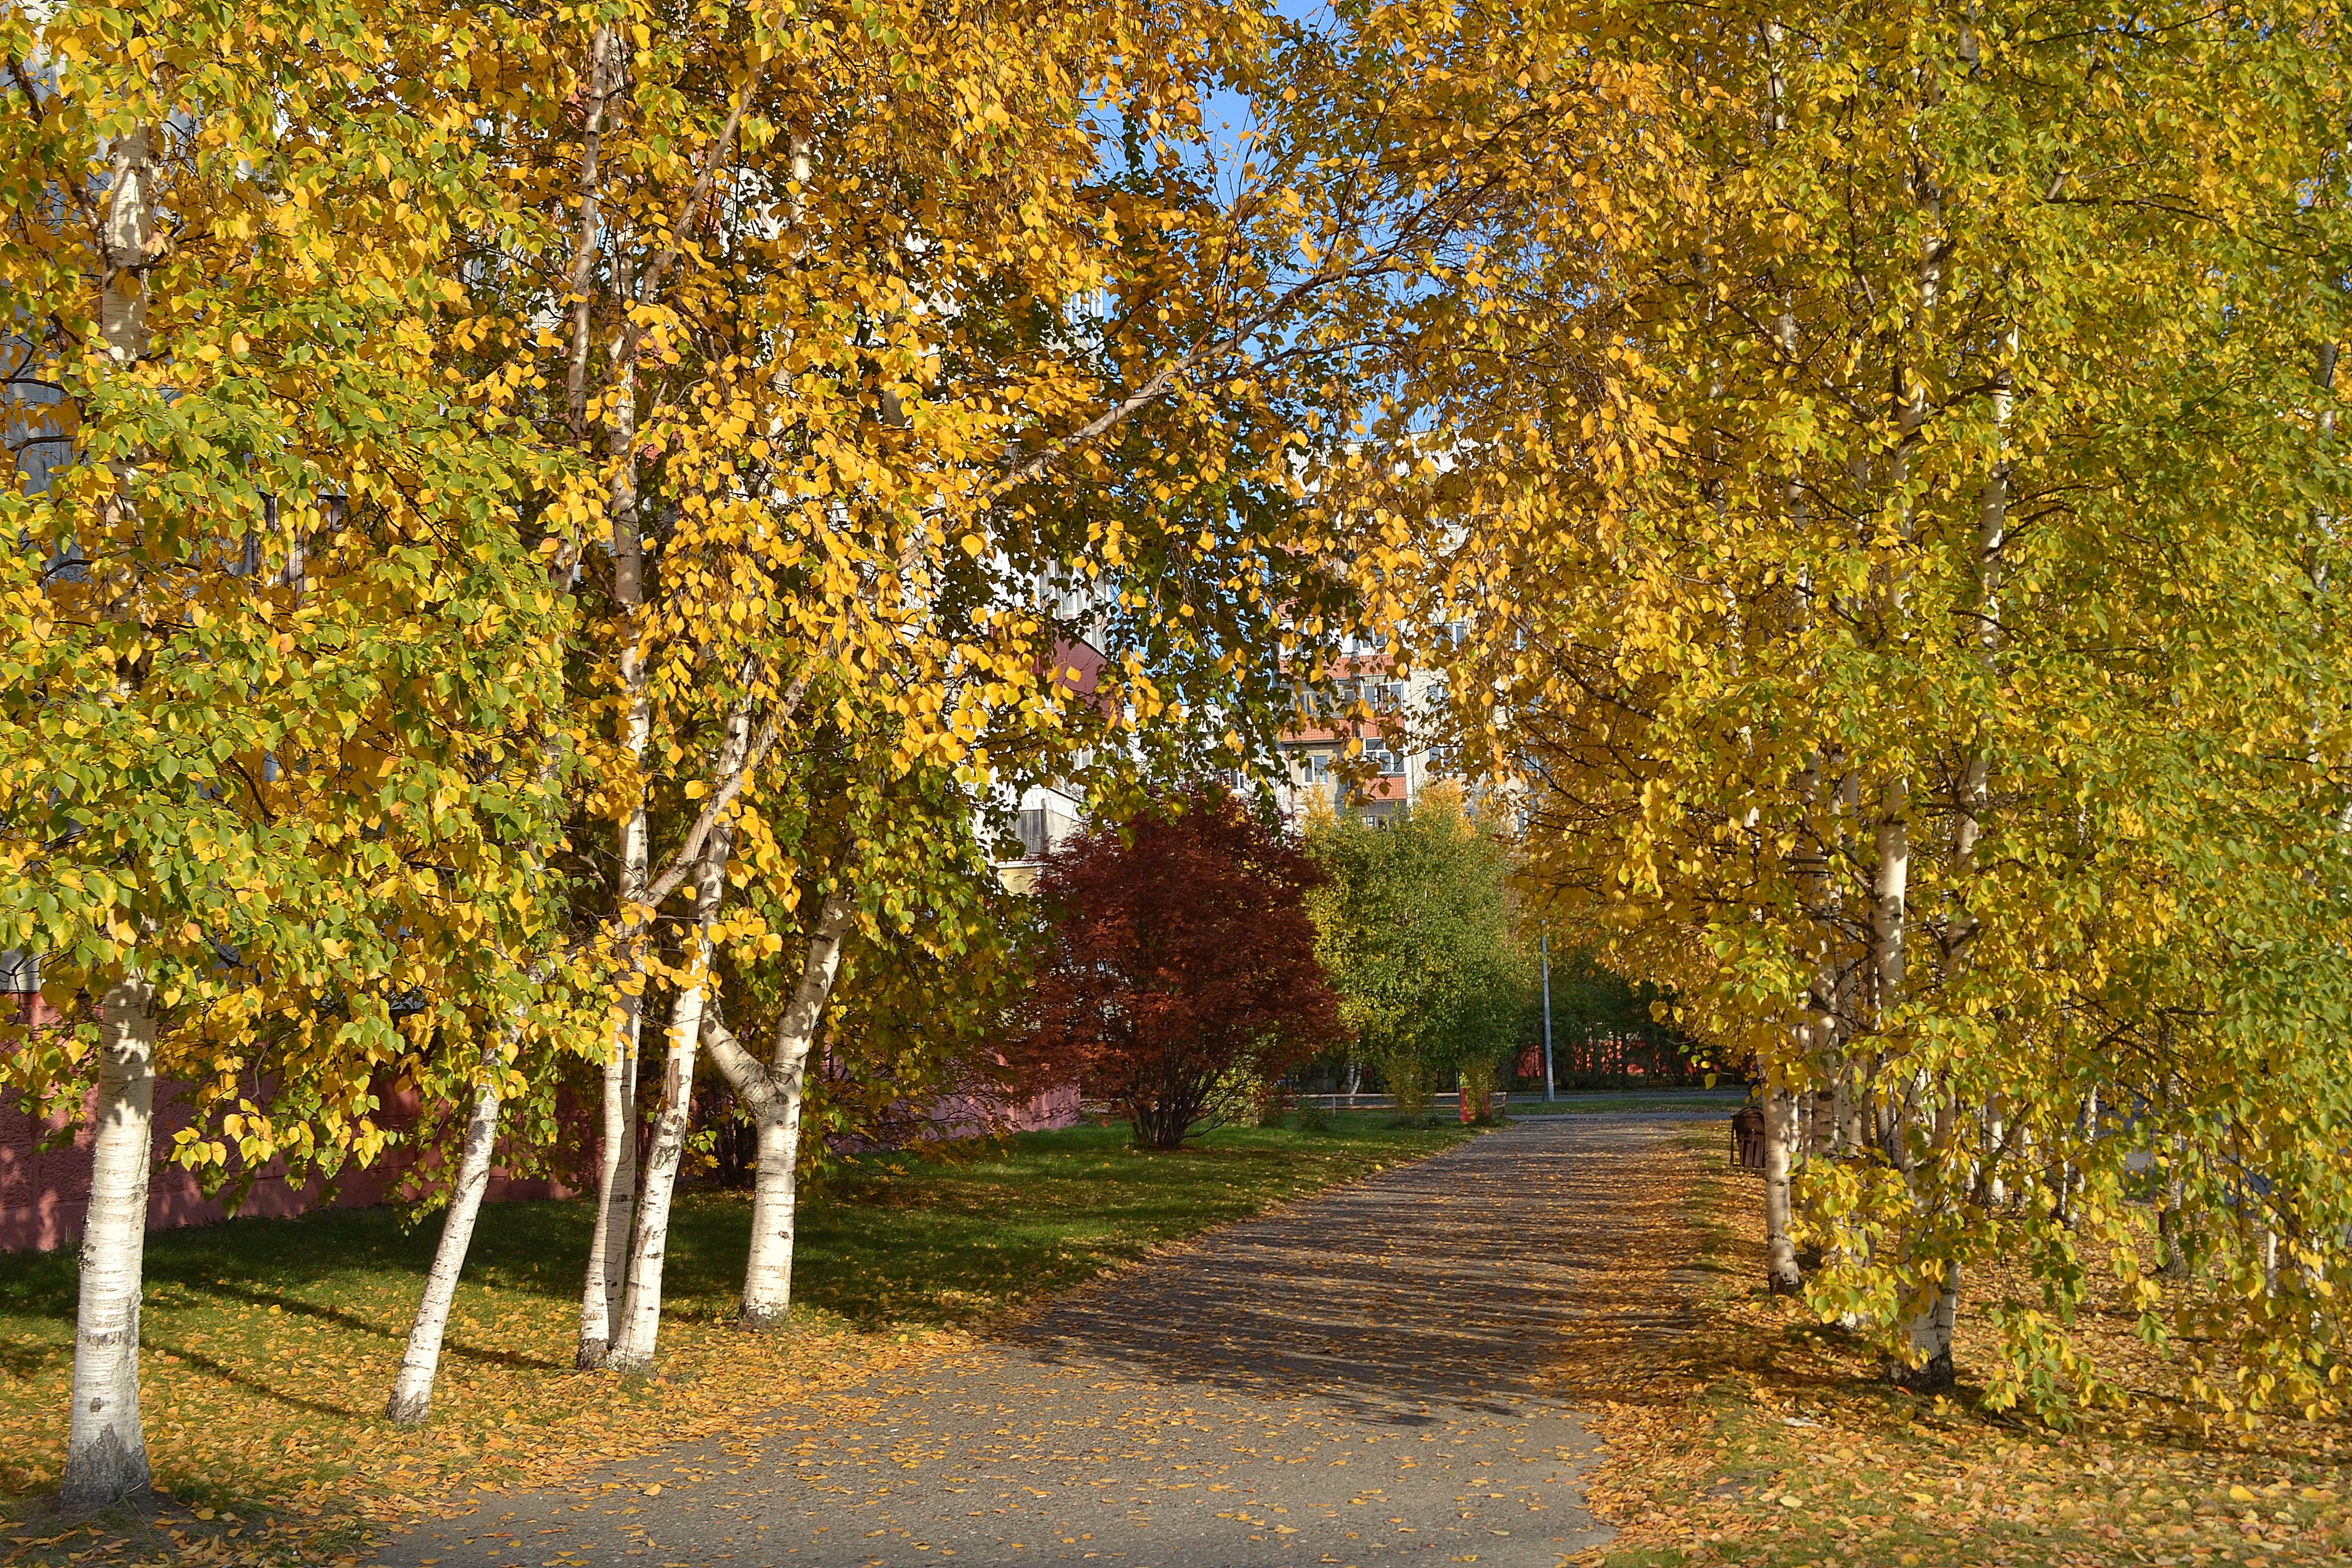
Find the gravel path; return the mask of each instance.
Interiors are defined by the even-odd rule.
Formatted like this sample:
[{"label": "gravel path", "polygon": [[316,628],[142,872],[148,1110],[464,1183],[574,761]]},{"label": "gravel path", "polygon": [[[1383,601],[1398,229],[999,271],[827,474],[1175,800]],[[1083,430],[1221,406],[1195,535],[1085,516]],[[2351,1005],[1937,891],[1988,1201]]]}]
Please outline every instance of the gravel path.
[{"label": "gravel path", "polygon": [[1068,1295],[972,1352],[927,1363],[901,1382],[787,1408],[727,1441],[680,1446],[562,1489],[488,1499],[481,1512],[420,1523],[386,1544],[386,1568],[732,1563],[866,1568],[1097,1563],[1098,1568],[1366,1568],[1391,1563],[1543,1568],[1607,1535],[1581,1509],[1578,1475],[1597,1446],[1576,1415],[1545,1394],[1542,1371],[1555,1348],[1599,1312],[1621,1333],[1629,1324],[1610,1281],[1659,1202],[1612,1177],[1625,1152],[1682,1132],[1674,1118],[1525,1121],[1448,1152],[1219,1230]]}]

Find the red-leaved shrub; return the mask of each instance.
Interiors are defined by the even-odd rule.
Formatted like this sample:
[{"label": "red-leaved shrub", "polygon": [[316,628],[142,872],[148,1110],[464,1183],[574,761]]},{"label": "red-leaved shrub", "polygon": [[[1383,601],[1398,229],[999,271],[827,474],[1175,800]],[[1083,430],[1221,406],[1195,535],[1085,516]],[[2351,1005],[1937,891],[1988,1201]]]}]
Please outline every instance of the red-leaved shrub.
[{"label": "red-leaved shrub", "polygon": [[1045,859],[1037,888],[1055,920],[1050,952],[1027,999],[1025,1047],[1041,1076],[1076,1077],[1087,1095],[1111,1100],[1129,1118],[1142,1146],[1172,1149],[1203,1124],[1246,1074],[1270,1079],[1346,1037],[1338,1003],[1315,952],[1315,931],[1302,896],[1322,875],[1311,859],[1221,792],[1207,792],[1073,839]]}]

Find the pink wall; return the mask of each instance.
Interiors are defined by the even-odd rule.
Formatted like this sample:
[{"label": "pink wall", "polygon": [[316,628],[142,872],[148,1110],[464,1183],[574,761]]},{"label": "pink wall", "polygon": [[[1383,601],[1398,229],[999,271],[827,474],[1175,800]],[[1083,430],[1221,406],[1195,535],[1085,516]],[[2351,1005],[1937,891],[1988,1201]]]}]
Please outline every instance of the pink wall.
[{"label": "pink wall", "polygon": [[[93,1091],[82,1101],[68,1142],[52,1142],[64,1120],[37,1120],[15,1093],[0,1090],[0,1253],[56,1248],[78,1242],[84,1229],[91,1170]],[[154,1163],[151,1172],[148,1224],[151,1230],[211,1224],[232,1217],[221,1201],[205,1196],[194,1173],[168,1160],[175,1132],[192,1123],[192,1112],[181,1098],[187,1086],[175,1080],[158,1079],[154,1124]],[[909,1140],[1063,1129],[1079,1121],[1079,1089],[1073,1083],[1011,1107],[973,1096],[952,1096],[929,1108]],[[373,1170],[348,1172],[329,1201],[335,1207],[365,1207],[389,1201],[415,1162],[410,1151],[397,1150]],[[299,1188],[271,1173],[254,1183],[237,1211],[237,1216],[285,1217],[301,1214],[322,1201],[318,1183]],[[569,1197],[574,1190],[555,1178],[513,1178],[495,1172],[485,1197],[493,1202]],[[583,1117],[577,1147],[592,1148],[594,1139]],[[394,1119],[416,1113],[415,1104],[386,1106]]]},{"label": "pink wall", "polygon": [[[0,1252],[50,1249],[78,1242],[84,1227],[92,1165],[89,1119],[95,1091],[85,1101],[69,1142],[44,1149],[39,1147],[62,1122],[37,1121],[15,1094],[0,1092]],[[221,1201],[205,1196],[194,1173],[168,1161],[173,1133],[192,1121],[188,1109],[177,1097],[184,1086],[170,1080],[158,1080],[153,1166],[151,1172],[148,1226],[151,1230],[210,1224],[231,1217]],[[332,1196],[332,1207],[364,1207],[386,1202],[414,1157],[403,1149],[373,1170],[348,1172]],[[239,1216],[287,1217],[316,1206],[321,1198],[317,1183],[297,1189],[281,1176],[268,1175],[255,1183],[237,1211]],[[515,1179],[494,1173],[486,1196],[489,1202],[569,1196],[571,1189],[549,1178]]]},{"label": "pink wall", "polygon": [[[0,1090],[0,1252],[51,1249],[79,1241],[84,1228],[92,1166],[90,1117],[95,1102],[94,1089],[82,1101],[69,1142],[51,1142],[64,1120],[37,1120],[16,1093]],[[148,1226],[152,1230],[210,1224],[231,1217],[221,1201],[205,1196],[194,1173],[168,1161],[174,1133],[193,1121],[191,1111],[182,1099],[186,1084],[159,1079],[155,1094],[154,1163],[151,1171]],[[349,1172],[331,1198],[332,1207],[364,1207],[386,1202],[415,1162],[410,1151],[399,1150],[373,1170]],[[318,1183],[299,1189],[273,1173],[255,1182],[237,1212],[240,1216],[285,1217],[303,1213],[321,1201]],[[490,1202],[568,1196],[572,1191],[559,1181],[545,1178],[516,1179],[494,1173],[486,1196]],[[394,1105],[392,1113],[415,1115],[415,1107]]]},{"label": "pink wall", "polygon": [[929,1137],[958,1139],[993,1133],[1012,1133],[1056,1130],[1076,1125],[1080,1118],[1078,1084],[1074,1083],[1047,1089],[1027,1100],[1007,1105],[968,1095],[950,1096],[931,1108]]}]

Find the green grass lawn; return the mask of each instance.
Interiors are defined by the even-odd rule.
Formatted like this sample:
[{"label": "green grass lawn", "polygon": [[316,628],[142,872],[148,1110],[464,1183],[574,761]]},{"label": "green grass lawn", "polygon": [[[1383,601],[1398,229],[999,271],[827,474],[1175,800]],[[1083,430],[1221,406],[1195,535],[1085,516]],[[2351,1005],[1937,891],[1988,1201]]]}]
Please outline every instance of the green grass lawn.
[{"label": "green grass lawn", "polygon": [[[379,1415],[438,1231],[437,1217],[407,1230],[391,1209],[341,1211],[156,1233],[148,1241],[142,1335],[147,1436],[160,1489],[215,1525],[390,1509],[446,1486],[547,1474],[723,1426],[729,1418],[916,1353],[926,1335],[972,1326],[1171,1240],[1463,1140],[1467,1129],[1391,1129],[1383,1111],[1336,1116],[1328,1131],[1225,1128],[1175,1153],[1137,1152],[1126,1127],[1090,1126],[923,1154],[869,1154],[835,1172],[806,1198],[801,1222],[793,1332],[749,1336],[730,1327],[747,1247],[749,1197],[705,1188],[682,1194],[670,1237],[662,1364],[651,1383],[573,1372],[571,1363],[592,1206],[583,1201],[491,1205],[484,1210],[454,1313],[431,1425],[420,1434],[389,1427]],[[11,1258],[0,1275],[0,1542],[40,1539],[21,1522],[58,1476],[70,1356],[77,1258],[68,1251]]]}]

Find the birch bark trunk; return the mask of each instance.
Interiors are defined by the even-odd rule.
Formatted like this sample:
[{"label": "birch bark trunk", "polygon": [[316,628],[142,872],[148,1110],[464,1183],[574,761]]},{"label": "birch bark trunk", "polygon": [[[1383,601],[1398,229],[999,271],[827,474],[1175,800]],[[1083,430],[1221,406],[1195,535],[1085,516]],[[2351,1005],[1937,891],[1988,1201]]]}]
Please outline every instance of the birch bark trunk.
[{"label": "birch bark trunk", "polygon": [[1794,1295],[1802,1289],[1802,1278],[1790,1230],[1790,1185],[1796,1106],[1795,1098],[1784,1085],[1775,1082],[1769,1087],[1765,1100],[1765,1193],[1768,1286],[1773,1294]]},{"label": "birch bark trunk", "polygon": [[2176,1136],[2167,1179],[2165,1198],[2158,1214],[2159,1240],[2162,1256],[2161,1272],[2168,1279],[2184,1279],[2189,1272],[2181,1221],[2186,1185],[2181,1166],[2186,1142]]},{"label": "birch bark trunk", "polygon": [[[632,1235],[636,1182],[636,1073],[642,1030],[643,996],[624,990],[603,1076],[599,1117],[601,1143],[598,1173],[598,1202],[584,1278],[576,1365],[583,1371],[603,1365],[625,1277],[626,1248],[614,1243]],[[643,985],[633,963],[627,975]]]},{"label": "birch bark trunk", "polygon": [[482,1077],[463,1140],[461,1156],[434,1258],[384,1415],[396,1425],[415,1426],[425,1420],[448,1317],[490,1172],[501,1105],[499,1081],[505,1064],[502,1050],[495,1044],[485,1047],[479,1065]]},{"label": "birch bark trunk", "polygon": [[153,1056],[156,1030],[154,989],[135,970],[110,987],[102,1002],[91,1187],[80,1261],[70,1425],[59,1500],[71,1512],[88,1512],[147,1492],[152,1485],[141,1417],[139,1346],[143,1253],[152,1151]]},{"label": "birch bark trunk", "polygon": [[[101,999],[91,1185],[81,1251],[68,1449],[60,1487],[60,1503],[74,1512],[89,1511],[151,1489],[140,1403],[139,1340],[149,1181],[152,1159],[152,1098],[157,1018],[155,989],[133,963]],[[145,356],[149,346],[147,269],[160,247],[154,197],[160,174],[151,129],[140,126],[105,148],[111,174],[100,231],[100,332],[108,361],[125,370]],[[109,614],[135,616],[139,585],[133,576]],[[119,672],[116,699],[126,702],[136,693],[137,679]],[[119,494],[107,501],[111,521],[121,521],[127,503]]]},{"label": "birch bark trunk", "polygon": [[[1898,359],[1895,368],[1895,413],[1901,436],[1890,464],[1898,521],[1898,548],[1906,551],[1916,542],[1915,507],[1908,489],[1913,444],[1929,416],[1929,391],[1924,372],[1932,360],[1932,334],[1939,306],[1945,258],[1940,187],[1932,170],[1921,166],[1911,175],[1912,192],[1924,222],[1916,271],[1918,348],[1912,363]],[[1906,979],[1910,782],[1899,770],[1885,785],[1879,819],[1872,927],[1881,1023],[1900,1005]],[[1957,1302],[1958,1265],[1947,1264],[1942,1280],[1926,1307],[1905,1323],[1906,1359],[1893,1373],[1895,1383],[1918,1390],[1947,1388],[1952,1382],[1950,1340]],[[1922,1194],[1910,1139],[1911,1103],[1921,1076],[1915,1072],[1903,1112],[1894,1115],[1889,1130],[1895,1162],[1912,1188],[1916,1218],[1932,1222],[1937,1197]],[[1907,607],[1908,559],[1899,559],[1890,567],[1885,604],[1888,637],[1898,636]],[[1954,1109],[1937,1085],[1935,1125],[1929,1140],[1931,1161],[1949,1154]],[[1929,102],[1940,96],[1932,77],[1925,87]]]},{"label": "birch bark trunk", "polygon": [[1980,1164],[1980,1185],[1987,1205],[1997,1208],[2006,1205],[2007,1200],[2006,1183],[2001,1165],[2007,1152],[2008,1131],[2002,1097],[1995,1095],[1989,1100],[1985,1109],[1985,1129]]},{"label": "birch bark trunk", "polygon": [[1894,1382],[1915,1392],[1928,1393],[1951,1389],[1956,1380],[1952,1352],[1959,1279],[1958,1264],[1947,1263],[1944,1276],[1926,1309],[1906,1323],[1906,1341],[1909,1355],[1908,1363],[1895,1373]]},{"label": "birch bark trunk", "polygon": [[[646,1158],[629,1253],[626,1280],[617,1330],[604,1364],[624,1373],[644,1373],[652,1369],[657,1343],[667,1223],[690,1120],[695,1060],[704,1026],[714,928],[722,906],[733,833],[732,820],[721,816],[706,838],[695,888],[693,978],[677,993],[671,1017],[663,1099]],[[750,712],[747,705],[730,714],[716,773],[724,777],[743,768],[750,742]]]},{"label": "birch bark trunk", "polygon": [[[635,1189],[634,1073],[642,1018],[642,998],[631,995],[625,981],[619,988],[615,1026],[603,1068],[599,1112],[598,1198],[584,1279],[576,1364],[584,1371],[601,1364],[606,1349],[622,1251],[612,1239],[628,1235]],[[607,110],[620,68],[619,34],[608,24],[591,34],[589,77],[578,187],[581,215],[571,273],[572,341],[567,383],[568,413],[572,439],[583,447],[588,444],[588,386],[596,266],[604,236],[601,217],[601,145]],[[622,828],[622,875],[616,926],[627,949],[628,908],[627,887],[629,821]],[[643,826],[642,806],[629,820]],[[642,754],[641,740],[631,755]]]},{"label": "birch bark trunk", "polygon": [[[625,1294],[627,1253],[619,1242],[633,1236],[636,1184],[636,1085],[643,1018],[643,972],[638,952],[650,872],[647,806],[641,788],[618,830],[616,910],[620,971],[615,980],[616,1025],[604,1071],[599,1202],[583,1285],[577,1364],[584,1370],[603,1364]],[[651,703],[644,645],[644,552],[635,471],[634,361],[616,357],[610,424],[614,475],[608,510],[613,521],[615,595],[628,626],[616,665],[628,708],[621,739],[632,776],[639,773],[650,736]],[[624,258],[615,253],[615,294],[625,300],[632,294]]]},{"label": "birch bark trunk", "polygon": [[[1908,1320],[1905,1327],[1906,1362],[1894,1372],[1894,1382],[1916,1392],[1939,1392],[1954,1386],[1955,1375],[1951,1350],[1960,1273],[1957,1260],[1945,1263],[1941,1278],[1922,1310]],[[1938,1164],[1951,1158],[1958,1119],[1955,1099],[1938,1084],[1934,1121],[1930,1138],[1929,1163]]]},{"label": "birch bark trunk", "polygon": [[750,1251],[740,1308],[740,1325],[752,1330],[781,1326],[788,1317],[795,1237],[797,1153],[807,1058],[835,979],[854,907],[845,889],[830,894],[820,910],[794,994],[779,1024],[772,1062],[763,1068],[721,1031],[714,1030],[714,1058],[759,1121],[759,1141]]}]

